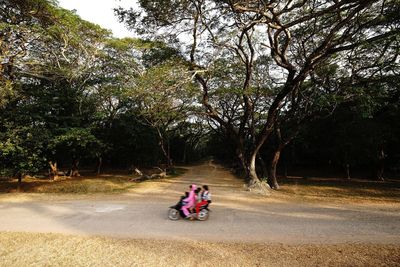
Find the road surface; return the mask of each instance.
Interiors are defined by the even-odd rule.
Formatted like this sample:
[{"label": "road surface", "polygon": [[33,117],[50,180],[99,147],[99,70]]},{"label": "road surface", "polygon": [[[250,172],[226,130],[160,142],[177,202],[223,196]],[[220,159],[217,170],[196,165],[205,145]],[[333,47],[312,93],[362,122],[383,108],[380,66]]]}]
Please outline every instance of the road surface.
[{"label": "road surface", "polygon": [[[192,166],[183,177],[142,183],[131,192],[119,195],[105,195],[50,197],[46,198],[33,195],[25,195],[15,200],[3,195],[0,199],[0,231],[45,232],[85,235],[99,235],[128,238],[139,238],[169,240],[173,239],[186,240],[260,242],[295,244],[310,244],[357,243],[400,244],[400,206],[364,206],[352,204],[339,204],[304,202],[261,196],[244,190],[243,182],[218,165],[209,162],[201,165]],[[188,187],[190,183],[208,184],[213,196],[209,221],[170,221],[167,217],[168,206],[175,204],[184,191],[188,191]]]}]

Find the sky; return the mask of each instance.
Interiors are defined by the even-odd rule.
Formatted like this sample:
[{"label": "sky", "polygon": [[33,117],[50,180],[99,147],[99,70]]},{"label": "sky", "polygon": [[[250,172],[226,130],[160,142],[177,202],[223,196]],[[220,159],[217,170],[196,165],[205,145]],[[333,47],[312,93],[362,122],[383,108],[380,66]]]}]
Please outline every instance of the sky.
[{"label": "sky", "polygon": [[126,8],[134,7],[136,5],[135,0],[58,0],[60,6],[66,9],[71,10],[75,9],[77,14],[83,19],[100,25],[101,26],[112,31],[114,36],[119,38],[128,37],[134,37],[134,33],[129,31],[125,28],[124,24],[118,22],[118,18],[114,15],[113,8],[120,6]]}]

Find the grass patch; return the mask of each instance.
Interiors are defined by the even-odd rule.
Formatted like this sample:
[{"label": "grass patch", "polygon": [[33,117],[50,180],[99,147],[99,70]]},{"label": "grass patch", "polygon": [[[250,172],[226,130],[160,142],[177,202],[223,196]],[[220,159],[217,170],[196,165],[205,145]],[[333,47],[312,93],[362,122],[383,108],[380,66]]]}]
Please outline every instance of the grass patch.
[{"label": "grass patch", "polygon": [[[41,193],[64,194],[84,194],[107,193],[121,193],[126,192],[134,188],[138,183],[138,181],[130,181],[134,176],[122,174],[114,174],[103,174],[99,176],[87,176],[69,179],[64,179],[60,181],[53,181],[46,179],[38,179],[33,177],[29,177],[23,180],[20,190],[20,192],[29,193]],[[6,180],[0,181],[0,193],[13,193],[18,192],[18,182],[15,180]],[[184,168],[176,168],[174,174],[168,175],[168,178],[175,178],[180,176],[188,170]]]},{"label": "grass patch", "polygon": [[[127,191],[135,186],[136,183],[129,181],[131,177],[129,176],[99,176],[97,177],[82,177],[57,181],[53,181],[42,179],[28,178],[30,179],[24,179],[21,186],[20,192],[31,193],[61,193],[76,194],[99,193],[114,193]],[[18,184],[16,180],[12,180],[10,181],[0,182],[0,192],[6,192],[10,193],[17,192]]]},{"label": "grass patch", "polygon": [[310,245],[295,245],[252,243],[224,243],[202,242],[196,241],[119,239],[100,237],[86,237],[54,234],[12,233],[4,232],[0,234],[0,266],[7,266],[397,266],[400,261],[400,245],[360,244]]},{"label": "grass patch", "polygon": [[130,182],[129,179],[113,178],[101,179],[103,178],[84,178],[82,179],[61,181],[56,183],[48,184],[39,186],[34,188],[32,192],[39,193],[75,193],[79,194],[96,193],[115,193],[128,191],[129,189],[134,188],[136,183]]},{"label": "grass patch", "polygon": [[367,201],[365,200],[379,201],[400,202],[400,181],[387,181],[383,182],[379,181],[357,180],[347,180],[332,178],[308,178],[306,179],[298,177],[293,177],[289,178],[281,178],[280,181],[281,188],[280,192],[289,195],[312,199],[325,198],[349,200],[358,200]]}]

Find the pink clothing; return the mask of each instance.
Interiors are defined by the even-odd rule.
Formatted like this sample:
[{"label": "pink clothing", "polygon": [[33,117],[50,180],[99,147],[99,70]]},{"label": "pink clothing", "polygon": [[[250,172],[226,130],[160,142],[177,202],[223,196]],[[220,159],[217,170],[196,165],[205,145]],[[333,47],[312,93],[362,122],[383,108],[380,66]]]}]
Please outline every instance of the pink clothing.
[{"label": "pink clothing", "polygon": [[187,204],[181,208],[185,216],[187,217],[189,214],[189,213],[188,209],[194,207],[196,203],[196,199],[195,192],[194,192],[196,189],[196,185],[193,184],[191,187],[191,191],[189,192],[189,196],[182,201],[187,202]]}]

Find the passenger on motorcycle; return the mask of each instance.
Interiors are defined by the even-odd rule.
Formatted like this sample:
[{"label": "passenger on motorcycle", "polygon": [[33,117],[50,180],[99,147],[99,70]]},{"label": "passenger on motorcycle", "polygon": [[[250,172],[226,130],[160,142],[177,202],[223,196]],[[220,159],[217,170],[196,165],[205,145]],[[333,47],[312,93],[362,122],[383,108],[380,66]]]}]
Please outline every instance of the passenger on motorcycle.
[{"label": "passenger on motorcycle", "polygon": [[201,206],[210,204],[211,202],[211,193],[209,191],[208,185],[203,185],[203,189],[201,193],[201,198],[200,202],[197,203],[195,209],[196,207],[196,215],[198,216],[200,209]]}]

